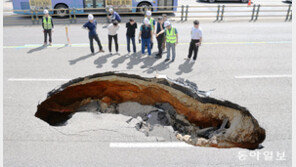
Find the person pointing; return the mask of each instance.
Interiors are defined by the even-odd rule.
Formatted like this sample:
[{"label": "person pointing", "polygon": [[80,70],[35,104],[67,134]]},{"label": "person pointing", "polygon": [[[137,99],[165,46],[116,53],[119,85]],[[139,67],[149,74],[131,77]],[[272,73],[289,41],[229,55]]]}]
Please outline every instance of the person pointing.
[{"label": "person pointing", "polygon": [[172,49],[172,58],[171,62],[174,62],[176,54],[176,50],[175,48],[178,43],[178,33],[176,28],[172,26],[170,22],[169,21],[165,21],[164,23],[165,29],[159,32],[156,36],[157,38],[160,34],[165,33],[166,40],[167,54],[167,59],[166,57],[165,61],[169,61],[170,59],[170,53]]}]

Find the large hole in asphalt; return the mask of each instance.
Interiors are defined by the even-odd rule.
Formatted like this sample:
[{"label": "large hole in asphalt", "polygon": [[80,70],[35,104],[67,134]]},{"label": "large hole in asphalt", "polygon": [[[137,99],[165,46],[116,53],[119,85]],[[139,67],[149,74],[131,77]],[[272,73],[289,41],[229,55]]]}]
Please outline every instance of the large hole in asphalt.
[{"label": "large hole in asphalt", "polygon": [[196,146],[208,146],[222,148],[238,147],[252,149],[258,148],[265,138],[265,130],[259,126],[258,122],[250,113],[247,109],[231,102],[219,100],[209,97],[199,95],[200,92],[195,84],[187,80],[181,79],[174,80],[166,78],[146,78],[136,75],[121,73],[108,72],[96,74],[89,76],[72,80],[58,88],[49,92],[45,101],[38,105],[35,116],[54,126],[66,125],[67,120],[75,113],[83,111],[104,113],[121,114],[132,117],[125,122],[134,124],[136,129],[148,136],[156,129],[160,127],[168,128],[178,139]]}]

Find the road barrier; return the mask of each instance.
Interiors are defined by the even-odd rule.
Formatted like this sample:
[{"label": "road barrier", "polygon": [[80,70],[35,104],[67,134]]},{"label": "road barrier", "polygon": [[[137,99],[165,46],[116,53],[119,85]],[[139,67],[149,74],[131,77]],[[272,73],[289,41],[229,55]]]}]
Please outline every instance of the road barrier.
[{"label": "road barrier", "polygon": [[217,13],[216,20],[214,21],[218,21],[219,20],[220,12],[220,5],[218,5]]},{"label": "road barrier", "polygon": [[[122,14],[133,14],[131,15],[140,14],[144,14],[148,10],[152,10],[154,14],[169,13],[175,13],[174,17],[176,21],[179,17],[181,21],[186,21],[190,18],[198,19],[201,18],[215,18],[214,22],[219,22],[225,20],[225,18],[237,17],[246,18],[250,17],[250,21],[257,21],[259,17],[283,17],[285,21],[292,21],[292,11],[291,4],[287,5],[261,5],[253,4],[253,6],[243,5],[222,5],[218,4],[217,6],[213,5],[199,6],[191,6],[187,5],[177,6],[165,6],[161,7],[153,8],[128,7],[120,8],[120,10],[129,10],[136,9],[138,12],[119,12]],[[86,15],[90,13],[97,15],[108,15],[107,8],[70,8],[68,9],[56,9],[48,10],[52,13],[52,16],[60,16],[62,15],[57,13],[63,13],[63,16],[68,16],[69,20],[69,23],[77,23],[77,16]],[[43,14],[43,10],[14,10],[14,12],[24,12],[31,16],[32,24],[39,24],[39,19]],[[168,9],[172,9],[177,7],[177,11],[167,10]],[[10,16],[4,16],[7,17],[14,17],[20,15],[12,15]],[[84,11],[83,14],[79,12]],[[175,15],[178,14],[178,16]]]},{"label": "road barrier", "polygon": [[225,5],[222,6],[221,15],[221,19],[220,19],[222,22],[224,15]]},{"label": "road barrier", "polygon": [[256,17],[255,18],[255,22],[258,18],[260,9],[260,3],[257,8]]},{"label": "road barrier", "polygon": [[189,6],[187,4],[185,14],[185,21],[187,21],[188,16]]},{"label": "road barrier", "polygon": [[[290,22],[292,19],[292,13],[291,6],[293,5],[290,4],[288,8],[286,17],[285,21],[288,21],[288,18]],[[289,19],[289,17],[290,17],[290,18]]]}]

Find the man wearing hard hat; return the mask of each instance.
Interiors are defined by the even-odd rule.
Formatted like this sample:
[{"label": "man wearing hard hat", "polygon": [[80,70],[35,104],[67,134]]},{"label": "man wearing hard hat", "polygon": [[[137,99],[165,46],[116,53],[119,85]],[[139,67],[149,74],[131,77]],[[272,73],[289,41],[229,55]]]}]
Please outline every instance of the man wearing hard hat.
[{"label": "man wearing hard hat", "polygon": [[[154,34],[155,30],[155,21],[153,17],[152,16],[152,12],[151,11],[147,11],[146,13],[146,17],[149,21],[149,23],[151,26],[152,33]],[[151,48],[150,46],[151,50],[153,47],[153,41],[150,41]],[[152,38],[153,40],[153,37]]]},{"label": "man wearing hard hat", "polygon": [[42,24],[44,35],[44,45],[47,45],[47,33],[49,37],[49,44],[51,47],[52,43],[52,34],[54,26],[52,18],[49,14],[49,11],[48,10],[44,10],[44,15],[42,19]]},{"label": "man wearing hard hat", "polygon": [[88,18],[89,21],[83,25],[83,28],[87,28],[89,31],[90,48],[90,49],[93,55],[94,53],[93,39],[94,41],[95,39],[99,47],[99,52],[104,52],[103,48],[101,44],[100,40],[96,31],[97,23],[95,19],[94,21],[94,17],[91,13],[90,15],[89,13]]},{"label": "man wearing hard hat", "polygon": [[[151,25],[150,26],[149,21],[146,17],[143,22],[144,23],[140,28],[139,38],[139,42],[143,43],[142,44],[142,54],[146,53],[145,52],[145,46],[147,46],[148,54],[150,57],[151,53],[151,48],[149,47],[151,47],[150,43],[152,40],[152,34],[153,36]],[[142,38],[142,42],[141,40]]]},{"label": "man wearing hard hat", "polygon": [[109,15],[107,15],[108,21],[110,23],[111,23],[115,20],[117,20],[118,24],[119,23],[121,22],[121,18],[119,14],[115,11],[114,12],[113,8],[110,8],[109,11]]},{"label": "man wearing hard hat", "polygon": [[167,55],[167,59],[166,57],[165,61],[169,61],[170,59],[170,52],[172,49],[172,60],[170,61],[174,62],[175,58],[176,50],[175,52],[175,47],[178,43],[178,33],[176,28],[172,27],[171,23],[169,21],[165,21],[164,23],[165,29],[159,32],[156,36],[157,38],[160,34],[165,33],[166,41]]}]

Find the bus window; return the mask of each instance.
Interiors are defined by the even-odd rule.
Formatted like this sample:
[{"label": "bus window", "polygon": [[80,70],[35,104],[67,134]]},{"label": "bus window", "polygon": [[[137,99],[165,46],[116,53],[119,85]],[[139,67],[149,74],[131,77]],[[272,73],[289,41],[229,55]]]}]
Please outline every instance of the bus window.
[{"label": "bus window", "polygon": [[174,0],[158,0],[158,4],[156,4],[160,7],[161,7],[163,8],[158,8],[159,11],[172,10],[174,9],[172,7],[164,8],[162,7],[170,6],[174,6]]},{"label": "bus window", "polygon": [[93,0],[84,0],[84,7],[87,8],[93,8]]},{"label": "bus window", "polygon": [[104,2],[104,0],[95,0],[95,7],[98,8],[104,8],[105,7]]},{"label": "bus window", "polygon": [[52,1],[50,0],[31,0],[29,1],[30,5],[30,8],[33,9],[52,9]]},{"label": "bus window", "polygon": [[104,2],[104,0],[84,0],[84,7],[87,8],[104,8],[105,7]]},{"label": "bus window", "polygon": [[106,5],[110,7],[111,6],[117,11],[131,11],[132,4],[132,0],[106,0]]},{"label": "bus window", "polygon": [[[93,12],[91,13],[96,12],[105,12],[105,0],[84,0],[84,8],[87,8],[85,9],[89,8],[88,10],[84,10],[84,12]],[[91,9],[94,8],[99,8],[95,10],[96,9]]]}]

